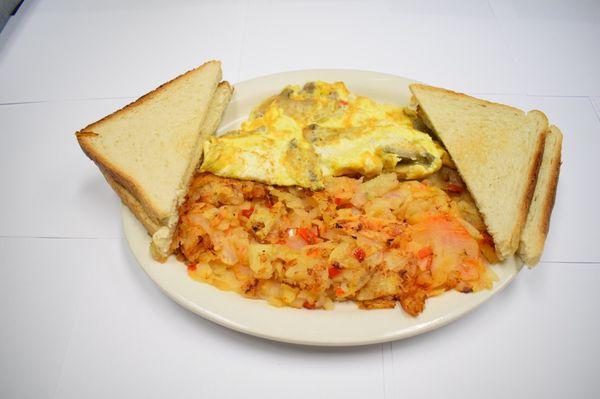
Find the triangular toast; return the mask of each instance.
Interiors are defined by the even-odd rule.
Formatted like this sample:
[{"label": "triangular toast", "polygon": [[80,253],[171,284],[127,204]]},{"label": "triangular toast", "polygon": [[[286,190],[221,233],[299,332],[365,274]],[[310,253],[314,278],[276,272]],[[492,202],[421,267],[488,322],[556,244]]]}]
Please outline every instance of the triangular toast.
[{"label": "triangular toast", "polygon": [[418,84],[412,84],[410,89],[418,103],[418,111],[420,116],[444,144],[475,201],[483,217],[489,232],[494,241],[498,258],[504,259],[514,254],[517,250],[522,229],[527,217],[530,202],[534,191],[548,123],[546,116],[540,110],[527,113],[515,108],[479,99],[466,95],[435,87]]},{"label": "triangular toast", "polygon": [[[218,125],[223,111],[229,100],[232,88],[225,82],[221,85],[220,96],[215,96],[221,76],[220,61],[211,61],[168,82],[118,111],[84,128],[76,134],[80,145],[84,151],[112,181],[111,185],[150,232],[160,226],[153,236],[154,254],[161,259],[168,255],[170,235],[177,222],[177,208],[185,195],[192,176],[200,160],[203,140],[215,129],[207,125]],[[136,213],[135,209],[143,209],[143,215]],[[211,108],[214,99],[216,105]]]}]

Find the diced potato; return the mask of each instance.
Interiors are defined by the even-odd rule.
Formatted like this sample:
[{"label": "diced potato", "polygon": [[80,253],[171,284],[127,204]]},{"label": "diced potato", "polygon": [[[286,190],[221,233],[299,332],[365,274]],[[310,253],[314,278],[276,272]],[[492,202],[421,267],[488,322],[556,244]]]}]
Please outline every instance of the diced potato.
[{"label": "diced potato", "polygon": [[353,300],[366,309],[391,308],[397,299],[409,314],[416,315],[422,311],[427,298],[453,289],[466,293],[490,288],[497,278],[484,262],[484,256],[494,262],[494,248],[476,207],[466,192],[444,192],[449,180],[460,185],[459,175],[446,168],[424,181],[398,181],[395,174],[382,175],[363,183],[362,179],[334,178],[327,181],[326,190],[314,192],[297,188],[269,187],[259,183],[220,178],[205,174],[196,176],[186,202],[180,210],[181,217],[173,246],[179,259],[191,265],[189,275],[196,280],[208,282],[221,289],[235,291],[247,297],[264,299],[275,306],[315,309],[331,309],[334,302]]},{"label": "diced potato", "polygon": [[380,297],[391,296],[398,294],[400,283],[400,277],[397,272],[379,272],[375,273],[361,290],[357,293],[357,299],[362,301],[375,299]]},{"label": "diced potato", "polygon": [[368,201],[372,199],[383,195],[397,187],[398,183],[397,177],[395,173],[388,173],[386,174],[382,174],[366,182],[359,185],[351,201],[353,205],[360,208]]}]

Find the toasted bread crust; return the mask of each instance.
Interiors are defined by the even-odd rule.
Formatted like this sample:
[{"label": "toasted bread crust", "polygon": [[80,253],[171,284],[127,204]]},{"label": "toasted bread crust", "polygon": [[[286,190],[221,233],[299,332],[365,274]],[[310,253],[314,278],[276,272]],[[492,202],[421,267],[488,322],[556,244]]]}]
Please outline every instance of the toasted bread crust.
[{"label": "toasted bread crust", "polygon": [[544,202],[543,210],[543,214],[542,231],[545,237],[548,233],[551,216],[555,201],[559,178],[561,165],[562,165],[562,151],[559,149],[558,156],[554,161],[552,165],[551,179],[549,185],[549,193]]},{"label": "toasted bread crust", "polygon": [[562,134],[556,126],[550,126],[544,147],[544,153],[542,159],[542,165],[539,172],[534,198],[538,198],[537,202],[531,203],[534,208],[530,208],[518,251],[520,256],[529,267],[532,267],[539,263],[549,228],[552,210],[554,206],[560,171],[562,146]]},{"label": "toasted bread crust", "polygon": [[[156,213],[152,211],[154,208],[144,192],[138,185],[134,183],[132,178],[121,171],[105,157],[95,151],[93,146],[89,141],[85,140],[86,136],[81,139],[78,131],[78,139],[81,147],[84,152],[98,167],[98,168],[107,172],[113,180],[134,196],[141,203],[142,207],[149,210],[148,215],[155,220],[159,220],[160,216]],[[91,132],[83,132],[84,135],[88,135]]]},{"label": "toasted bread crust", "polygon": [[143,225],[150,235],[154,234],[160,227],[158,224],[147,215],[142,206],[131,193],[130,193],[122,186],[113,179],[108,171],[101,169],[101,171],[109,184],[119,196],[123,204],[125,204],[129,209]]},{"label": "toasted bread crust", "polygon": [[[173,82],[183,79],[193,72],[206,67],[211,64],[220,64],[220,61],[210,61],[198,67],[188,71],[161,85],[152,91],[144,95],[135,101],[76,132],[76,136],[81,148],[88,157],[96,163],[98,167],[109,172],[111,177],[120,185],[122,186],[138,200],[147,213],[150,218],[157,221],[162,225],[161,215],[157,214],[151,200],[147,196],[143,189],[136,184],[132,178],[118,168],[108,159],[98,152],[96,150],[91,141],[99,135],[93,131],[94,127],[109,119],[116,117],[123,113],[127,112],[150,100],[163,91]],[[216,85],[213,91],[213,96],[216,89]]]},{"label": "toasted bread crust", "polygon": [[466,94],[439,87],[419,83],[415,83],[408,86],[414,98],[414,93],[413,88],[429,91],[442,92],[455,97],[465,99],[479,104],[482,106],[486,106],[491,105],[497,107],[499,106],[519,113],[520,114],[525,114],[522,110],[505,104],[497,103],[485,100],[470,96]]},{"label": "toasted bread crust", "polygon": [[114,112],[91,124],[87,126],[80,130],[80,132],[93,131],[94,126],[98,125],[105,121],[121,114],[132,109],[145,102],[153,98],[162,91],[173,82],[180,80],[184,78],[191,73],[204,68],[211,64],[220,64],[220,61],[215,60],[211,60],[197,67],[187,71],[164,83],[159,86],[153,90],[147,93],[133,102]]},{"label": "toasted bread crust", "polygon": [[82,139],[87,137],[88,138],[98,137],[98,134],[93,132],[78,132],[77,131],[76,136],[78,139],[78,141],[81,137]]},{"label": "toasted bread crust", "polygon": [[165,263],[170,255],[170,253],[168,256],[164,256],[156,246],[154,242],[150,242],[150,248],[149,248],[152,258],[160,263]]},{"label": "toasted bread crust", "polygon": [[[210,135],[214,135],[216,131],[219,127],[234,90],[233,86],[227,81],[221,81],[218,85],[208,110],[207,115],[203,124],[204,128],[203,130],[208,130],[202,132],[203,136],[202,139],[206,140]],[[211,111],[219,109],[219,104],[215,104],[215,102],[220,99],[224,100],[225,106],[219,113],[217,120],[211,121]],[[202,143],[199,147],[199,161],[195,169],[189,177],[188,186],[191,181],[196,170],[200,168],[203,160],[203,146]],[[214,123],[214,126],[207,126],[208,123]],[[223,97],[219,96],[220,93],[226,93]]]},{"label": "toasted bread crust", "polygon": [[528,185],[524,201],[522,203],[519,217],[519,221],[515,229],[514,235],[511,240],[511,250],[513,254],[517,251],[522,230],[525,224],[535,189],[542,159],[545,139],[547,134],[547,130],[539,137],[536,150],[533,157],[533,162],[528,175]]}]

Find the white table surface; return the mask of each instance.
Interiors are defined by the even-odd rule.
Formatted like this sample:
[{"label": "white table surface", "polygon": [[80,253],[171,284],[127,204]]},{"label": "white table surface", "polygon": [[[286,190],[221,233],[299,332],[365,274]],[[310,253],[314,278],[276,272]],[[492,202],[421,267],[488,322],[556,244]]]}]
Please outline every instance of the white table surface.
[{"label": "white table surface", "polygon": [[[600,1],[541,0],[367,1],[205,1],[26,1],[0,34],[0,356],[0,398],[99,398],[142,397],[288,398],[325,397],[364,398],[495,397],[600,398],[600,233],[599,191],[596,174],[600,137]],[[326,67],[366,69],[402,75],[529,109],[540,108],[564,131],[563,165],[553,219],[542,264],[533,270],[523,270],[512,285],[478,310],[442,329],[404,341],[358,348],[314,348],[275,343],[232,332],[185,311],[162,294],[136,264],[122,235],[118,200],[92,164],[78,148],[73,132],[128,102],[166,80],[209,59],[222,59],[225,78],[233,82],[283,70]]]}]

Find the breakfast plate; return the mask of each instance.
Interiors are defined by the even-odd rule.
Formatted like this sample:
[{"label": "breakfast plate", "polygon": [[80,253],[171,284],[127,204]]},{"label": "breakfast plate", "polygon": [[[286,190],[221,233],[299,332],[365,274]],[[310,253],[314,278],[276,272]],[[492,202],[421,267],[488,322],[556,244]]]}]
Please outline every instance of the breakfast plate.
[{"label": "breakfast plate", "polygon": [[[153,259],[148,249],[151,239],[142,225],[124,205],[122,213],[125,234],[134,255],[142,268],[167,295],[183,307],[203,317],[226,327],[245,333],[273,340],[307,345],[340,346],[362,345],[396,340],[420,334],[442,326],[466,314],[507,286],[518,273],[522,264],[519,258],[511,257],[502,263],[489,266],[498,277],[492,289],[467,294],[451,291],[427,300],[425,310],[417,317],[410,316],[399,307],[393,309],[361,310],[353,303],[336,303],[334,310],[315,310],[272,307],[266,301],[247,299],[233,292],[222,291],[211,285],[197,282],[188,276],[187,267],[173,256],[165,263],[159,263]],[[408,86],[413,80],[391,75],[365,71],[343,70],[308,70],[281,73],[258,78],[236,84],[234,95],[228,107],[217,135],[237,128],[255,106],[269,96],[275,94],[283,87],[290,84],[303,84],[309,81],[344,81],[351,91],[383,103],[402,105],[408,104],[410,97]]]}]

